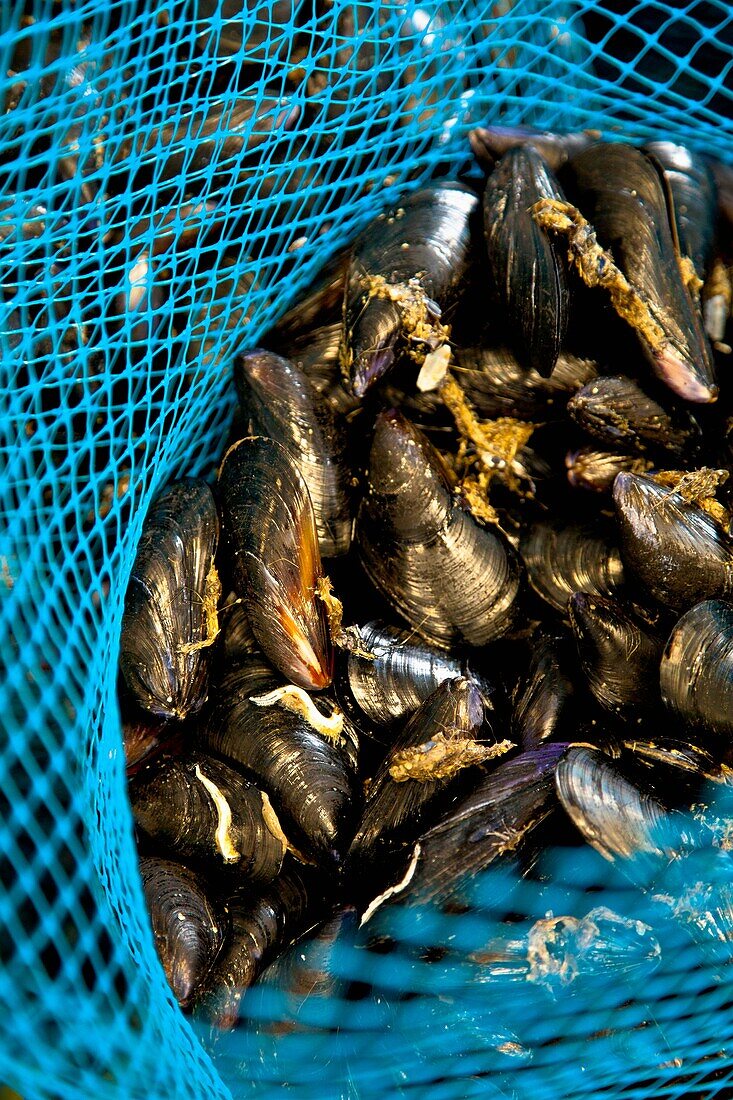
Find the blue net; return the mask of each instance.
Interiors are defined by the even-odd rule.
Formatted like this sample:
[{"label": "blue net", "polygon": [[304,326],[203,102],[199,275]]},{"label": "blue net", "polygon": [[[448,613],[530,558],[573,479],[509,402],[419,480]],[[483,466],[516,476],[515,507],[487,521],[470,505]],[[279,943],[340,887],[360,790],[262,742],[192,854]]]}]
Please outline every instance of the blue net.
[{"label": "blue net", "polygon": [[[596,856],[568,867],[561,851],[533,882],[491,881],[483,916],[415,914],[378,954],[346,936],[338,950],[321,943],[333,979],[322,997],[291,999],[266,986],[246,1005],[250,1024],[227,1036],[202,1033],[179,1012],[157,960],[137,870],[116,696],[116,674],[123,601],[143,519],[154,495],[174,476],[213,473],[233,411],[232,358],[259,340],[323,265],[377,212],[428,178],[468,169],[467,132],[474,124],[526,124],[559,131],[591,127],[636,140],[665,136],[733,163],[733,16],[727,3],[580,3],[528,0],[356,3],[277,0],[106,1],[9,0],[1,14],[0,254],[2,258],[0,429],[0,805],[3,809],[0,854],[0,1080],[29,1097],[225,1097],[282,1092],[344,1097],[429,1092],[432,1097],[706,1096],[731,1089],[733,1022],[726,954],[714,940],[667,919],[658,956],[617,977],[555,989],[527,982],[494,981],[473,960],[511,911],[525,930],[549,911],[582,917],[597,904],[643,922],[649,902]],[[716,906],[725,913],[729,899],[723,874]]]}]

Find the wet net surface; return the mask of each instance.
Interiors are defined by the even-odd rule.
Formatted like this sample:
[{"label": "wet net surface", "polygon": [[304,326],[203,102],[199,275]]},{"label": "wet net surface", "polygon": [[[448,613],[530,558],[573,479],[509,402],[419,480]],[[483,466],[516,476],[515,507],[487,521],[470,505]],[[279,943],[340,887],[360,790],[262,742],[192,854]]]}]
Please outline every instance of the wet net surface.
[{"label": "wet net surface", "polygon": [[[467,129],[479,123],[529,124],[559,130],[593,127],[635,139],[667,136],[733,162],[733,16],[727,3],[648,4],[531,2],[384,4],[106,2],[4,4],[1,29],[0,253],[2,257],[0,425],[0,810],[0,1078],[28,1097],[216,1097],[278,1093],[287,1082],[304,1095],[358,1096],[430,1090],[430,1096],[703,1096],[731,1086],[733,1061],[725,1046],[733,1035],[725,956],[686,936],[663,947],[663,961],[652,973],[560,994],[533,983],[482,984],[465,961],[508,910],[530,923],[550,910],[582,915],[598,903],[634,915],[640,896],[596,860],[584,871],[559,862],[545,885],[491,887],[483,917],[420,917],[375,959],[345,947],[331,962],[335,974],[374,986],[360,998],[337,981],[327,997],[288,1003],[249,1000],[252,1025],[204,1043],[177,1009],[156,959],[136,867],[115,688],[123,598],[143,519],[154,494],[173,476],[213,472],[234,406],[231,357],[256,342],[327,260],[376,212],[425,179],[467,167]],[[427,965],[422,948],[450,943],[448,954]]]}]

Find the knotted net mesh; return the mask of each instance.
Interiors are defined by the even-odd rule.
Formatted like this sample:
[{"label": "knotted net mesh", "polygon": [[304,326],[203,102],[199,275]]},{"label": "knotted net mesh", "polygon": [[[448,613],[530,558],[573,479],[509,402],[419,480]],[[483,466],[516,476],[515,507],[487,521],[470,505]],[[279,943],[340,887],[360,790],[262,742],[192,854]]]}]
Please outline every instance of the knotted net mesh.
[{"label": "knotted net mesh", "polygon": [[[327,997],[251,1002],[251,1025],[225,1037],[201,1036],[179,1012],[157,961],[137,871],[115,687],[123,599],[144,516],[155,493],[176,475],[212,474],[234,406],[232,356],[257,341],[317,272],[374,214],[429,178],[468,167],[467,131],[475,124],[528,124],[561,131],[590,127],[636,139],[666,136],[733,162],[733,16],[727,3],[569,3],[552,0],[401,0],[378,4],[320,0],[196,0],[153,4],[144,0],[11,0],[1,11],[0,254],[2,258],[0,428],[0,805],[3,813],[0,852],[0,1078],[27,1097],[220,1097],[276,1093],[287,1083],[304,1095],[360,1096],[420,1091],[442,1096],[708,1095],[731,1086],[733,1023],[724,958],[685,934],[664,949],[664,964],[640,984],[638,974],[561,996],[543,986],[481,983],[465,960],[491,937],[492,921],[510,911],[532,921],[547,911],[584,913],[598,902],[641,919],[639,895],[598,862],[550,867],[543,884],[492,882],[482,917],[415,915],[385,953],[368,961],[347,946],[327,957],[334,982]],[[369,981],[370,995],[341,1000],[339,980]],[[452,949],[426,963],[424,946],[437,943]]]}]

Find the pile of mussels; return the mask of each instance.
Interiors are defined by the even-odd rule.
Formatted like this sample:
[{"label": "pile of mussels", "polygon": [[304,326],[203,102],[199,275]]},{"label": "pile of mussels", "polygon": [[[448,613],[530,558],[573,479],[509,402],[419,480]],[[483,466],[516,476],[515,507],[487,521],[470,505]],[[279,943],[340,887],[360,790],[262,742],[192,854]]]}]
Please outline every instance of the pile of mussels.
[{"label": "pile of mussels", "polygon": [[[131,803],[138,832],[141,874],[160,957],[175,997],[226,1027],[236,1022],[241,995],[278,951],[346,909],[365,922],[382,906],[467,906],[474,877],[501,859],[531,876],[535,855],[565,828],[573,844],[589,843],[698,936],[733,941],[733,874],[725,876],[731,831],[714,795],[733,783],[728,737],[733,729],[733,546],[730,504],[730,392],[714,372],[729,350],[731,226],[720,214],[713,167],[702,157],[665,142],[639,149],[586,133],[563,137],[495,129],[473,132],[471,146],[488,175],[482,190],[461,182],[435,182],[375,219],[259,347],[240,356],[233,367],[240,408],[214,487],[192,478],[167,486],[148,513],[127,593],[121,643],[121,695]],[[599,908],[584,917],[537,922],[531,977],[576,973],[655,943],[650,927]],[[702,852],[718,867],[714,898]],[[674,866],[676,891],[660,888]]]}]

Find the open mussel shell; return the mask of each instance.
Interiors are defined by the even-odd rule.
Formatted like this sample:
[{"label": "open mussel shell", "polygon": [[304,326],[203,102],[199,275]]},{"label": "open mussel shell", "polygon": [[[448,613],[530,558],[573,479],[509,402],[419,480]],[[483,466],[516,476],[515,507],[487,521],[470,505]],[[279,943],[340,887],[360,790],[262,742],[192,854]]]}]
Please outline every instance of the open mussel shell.
[{"label": "open mussel shell", "polygon": [[671,200],[672,212],[681,256],[691,259],[696,274],[700,279],[704,278],[711,256],[715,234],[717,210],[717,189],[711,165],[703,157],[685,146],[667,141],[651,141],[642,146],[645,152],[661,172]]},{"label": "open mussel shell", "polygon": [[642,878],[654,873],[677,853],[673,843],[674,830],[663,806],[655,799],[628,780],[603,751],[583,746],[571,746],[560,761],[555,774],[557,793],[564,808],[587,842],[609,861],[635,862],[638,873]]},{"label": "open mussel shell", "polygon": [[204,865],[230,868],[239,877],[265,882],[275,878],[281,868],[287,847],[284,835],[278,828],[268,796],[227,764],[198,752],[189,752],[184,760],[169,756],[160,757],[137,773],[129,788],[129,796],[136,824],[162,849],[181,859],[198,861]]},{"label": "open mussel shell", "polygon": [[660,668],[660,683],[662,699],[671,712],[691,727],[713,734],[724,736],[733,733],[733,604],[717,600],[706,600],[693,607],[683,615],[673,629],[666,646]]},{"label": "open mussel shell", "polygon": [[643,453],[650,450],[667,453],[679,458],[695,451],[701,443],[701,431],[696,422],[685,409],[668,410],[642,390],[638,383],[631,379],[620,375],[598,378],[582,387],[570,400],[567,407],[569,413],[582,429],[604,444],[635,453]]},{"label": "open mussel shell", "polygon": [[517,684],[512,720],[512,738],[526,751],[536,749],[545,741],[569,740],[575,733],[574,727],[577,697],[575,684],[577,660],[570,639],[566,633],[544,631],[532,639],[530,661],[526,674]]},{"label": "open mussel shell", "polygon": [[173,861],[143,856],[140,860],[140,872],[147,905],[151,918],[156,948],[169,984],[181,1006],[187,1007],[209,971],[219,951],[224,938],[224,920],[216,915],[205,894],[203,883],[192,871]]},{"label": "open mussel shell", "polygon": [[521,566],[509,542],[501,533],[480,526],[469,512],[454,503],[448,475],[439,455],[423,434],[394,409],[378,416],[370,459],[368,491],[357,518],[356,539],[361,562],[369,579],[413,629],[430,643],[446,649],[456,644],[483,645],[507,632],[512,625],[521,577]]},{"label": "open mussel shell", "polygon": [[710,517],[697,506],[687,501],[678,493],[643,476],[631,474],[619,474],[615,481],[613,493],[620,535],[621,552],[626,566],[639,580],[654,598],[667,607],[681,611],[707,598],[725,597],[733,588],[733,545]]},{"label": "open mussel shell", "polygon": [[532,217],[531,208],[542,199],[564,201],[564,196],[549,166],[532,145],[512,147],[501,159],[488,178],[483,199],[484,231],[491,275],[501,312],[505,318],[508,336],[522,366],[535,370],[541,375],[548,376],[552,373],[567,331],[569,315],[569,297],[567,263],[553,242]]},{"label": "open mussel shell", "polygon": [[333,557],[347,553],[351,541],[352,519],[352,501],[351,476],[346,454],[346,439],[329,405],[318,393],[301,370],[286,359],[266,350],[255,349],[238,358],[235,364],[235,377],[241,408],[253,431],[275,440],[287,450],[306,484],[313,507],[320,550],[323,557]]},{"label": "open mussel shell", "polygon": [[[333,739],[317,731],[308,719],[275,701],[270,694],[284,684],[261,658],[254,656],[241,660],[221,676],[201,734],[202,743],[210,750],[231,760],[248,771],[271,799],[274,821],[281,819],[280,831],[292,847],[317,860],[333,861],[348,843],[351,822],[354,815],[356,756],[355,738],[347,720],[341,734]],[[336,708],[327,697],[320,696],[312,701],[315,721],[332,717]]]},{"label": "open mussel shell", "polygon": [[218,579],[214,565],[219,535],[217,509],[210,489],[201,481],[187,479],[171,486],[157,499],[147,515],[127,591],[122,625],[120,663],[127,687],[137,703],[151,713],[164,718],[185,718],[197,712],[206,700],[211,653],[207,607],[216,606]]},{"label": "open mussel shell", "polygon": [[222,1030],[229,1030],[237,1024],[242,996],[275,952],[289,943],[304,930],[305,924],[323,910],[322,892],[312,875],[291,863],[273,883],[265,887],[243,883],[227,901],[230,931],[220,955],[196,1001],[196,1012]]},{"label": "open mussel shell", "polygon": [[486,679],[470,669],[465,659],[451,656],[416,640],[411,632],[390,626],[380,621],[373,621],[358,627],[362,652],[350,652],[347,659],[346,676],[351,695],[362,712],[376,724],[387,725],[418,708],[444,681],[466,676],[478,685],[485,706],[491,709],[495,688]]},{"label": "open mussel shell", "polygon": [[307,487],[287,452],[277,442],[261,437],[248,437],[231,446],[220,467],[218,484],[222,505],[222,524],[235,589],[242,599],[254,634],[267,658],[292,682],[304,688],[321,689],[331,684],[333,657],[324,604],[318,598],[315,590],[322,573],[313,509]]},{"label": "open mussel shell", "polygon": [[488,726],[484,730],[484,710],[479,689],[468,680],[458,679],[443,682],[408,719],[368,786],[364,809],[347,857],[350,868],[358,876],[366,864],[379,864],[391,857],[396,849],[412,841],[437,815],[446,797],[464,777],[460,770],[444,772],[440,770],[440,757],[436,761],[435,778],[410,778],[400,781],[392,776],[392,765],[407,750],[423,749],[432,745],[436,748],[435,737],[475,741],[491,732]]},{"label": "open mussel shell", "polygon": [[589,528],[575,524],[541,521],[531,526],[521,541],[520,548],[532,589],[556,611],[565,612],[571,595],[578,590],[599,594],[612,594],[624,584],[624,570],[619,551],[605,539],[592,532]]},{"label": "open mussel shell", "polygon": [[663,648],[663,639],[638,622],[617,600],[585,592],[576,592],[571,596],[568,607],[570,621],[576,640],[581,664],[591,690],[600,705],[618,715],[634,721],[641,713],[659,706],[659,696],[656,689],[657,673]]},{"label": "open mussel shell", "polygon": [[406,351],[420,365],[428,351],[434,350],[448,338],[441,325],[460,291],[471,257],[471,221],[479,206],[476,193],[459,184],[445,183],[428,187],[405,199],[397,211],[389,215],[379,215],[366,229],[354,247],[344,298],[344,330],[341,355],[342,365],[355,394],[362,396]]},{"label": "open mussel shell", "polygon": [[511,351],[505,348],[491,348],[473,346],[455,349],[452,368],[461,387],[478,414],[485,418],[505,416],[525,420],[540,419],[544,421],[562,419],[567,400],[581,387],[597,377],[598,369],[594,361],[560,353],[550,377],[545,378],[535,370],[525,368]]},{"label": "open mussel shell", "polygon": [[497,766],[465,797],[453,806],[441,822],[420,835],[404,868],[385,891],[371,902],[364,915],[365,920],[385,902],[392,900],[410,905],[419,905],[429,901],[444,903],[461,896],[461,891],[481,872],[503,856],[512,857],[525,848],[532,835],[539,830],[557,804],[554,791],[554,771],[567,745],[545,744],[536,750],[524,753]]},{"label": "open mussel shell", "polygon": [[635,148],[621,143],[601,143],[575,156],[567,164],[568,186],[582,213],[594,227],[602,247],[612,249],[614,261],[648,307],[658,338],[653,338],[646,331],[636,330],[641,346],[658,377],[683,399],[696,402],[714,402],[718,393],[710,350],[702,326],[701,318],[681,274],[670,224],[665,192],[658,173],[651,161]]}]

